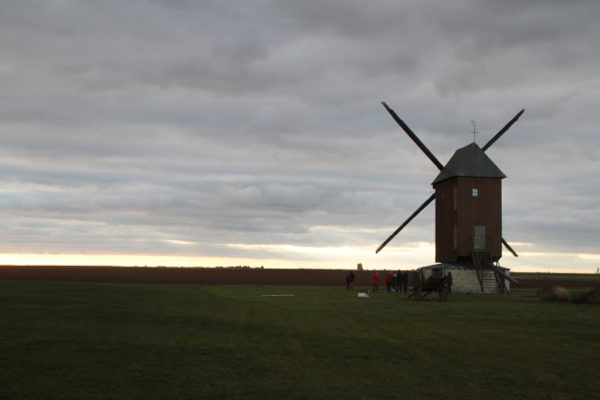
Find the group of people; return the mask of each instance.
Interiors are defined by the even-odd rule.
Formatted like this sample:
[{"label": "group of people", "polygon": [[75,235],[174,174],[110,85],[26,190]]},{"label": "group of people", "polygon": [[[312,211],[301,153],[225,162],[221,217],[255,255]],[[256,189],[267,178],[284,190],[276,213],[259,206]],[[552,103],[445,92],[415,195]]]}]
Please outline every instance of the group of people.
[{"label": "group of people", "polygon": [[347,287],[348,291],[350,289],[353,289],[353,281],[355,278],[355,276],[352,271],[351,271],[347,277],[346,276]]},{"label": "group of people", "polygon": [[[406,293],[408,288],[409,277],[408,272],[399,271],[395,274],[388,272],[385,278],[386,290],[388,292],[402,292]],[[373,273],[373,292],[379,292],[379,276],[377,272]]]},{"label": "group of people", "polygon": [[[407,293],[409,279],[409,275],[408,271],[399,271],[396,273],[388,272],[385,278],[386,290],[388,292],[402,292]],[[375,272],[372,277],[373,281],[373,292],[379,292],[379,276],[377,272]],[[346,278],[347,285],[347,289],[353,289],[353,283],[355,276],[352,270]],[[449,271],[447,275],[448,289],[448,293],[451,293],[452,280],[452,276]]]}]

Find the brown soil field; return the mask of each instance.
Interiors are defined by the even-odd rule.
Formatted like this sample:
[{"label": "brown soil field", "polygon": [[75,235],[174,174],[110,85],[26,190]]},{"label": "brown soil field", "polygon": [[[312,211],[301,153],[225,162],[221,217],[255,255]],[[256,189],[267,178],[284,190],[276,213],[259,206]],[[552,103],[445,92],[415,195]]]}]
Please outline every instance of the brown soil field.
[{"label": "brown soil field", "polygon": [[[345,279],[350,270],[287,269],[216,268],[141,267],[101,267],[79,266],[0,266],[0,280],[26,280],[49,281],[114,283],[222,285],[279,285],[314,286],[346,286]],[[372,286],[372,276],[375,271],[354,271],[355,276],[354,286]],[[386,272],[378,271],[380,276],[380,283],[385,286],[384,279]]]},{"label": "brown soil field", "polygon": [[[225,285],[330,286],[346,286],[345,279],[350,270],[288,269],[215,268],[142,267],[78,266],[0,266],[0,280],[22,280],[105,283],[162,284]],[[600,286],[598,279],[555,279],[550,274],[548,279],[517,277],[516,279],[526,285],[519,287],[535,289],[541,287],[547,289],[557,285],[566,288],[587,288]],[[384,279],[388,271],[353,271],[356,276],[354,286],[371,287],[373,272],[379,272],[381,288],[385,286]]]}]

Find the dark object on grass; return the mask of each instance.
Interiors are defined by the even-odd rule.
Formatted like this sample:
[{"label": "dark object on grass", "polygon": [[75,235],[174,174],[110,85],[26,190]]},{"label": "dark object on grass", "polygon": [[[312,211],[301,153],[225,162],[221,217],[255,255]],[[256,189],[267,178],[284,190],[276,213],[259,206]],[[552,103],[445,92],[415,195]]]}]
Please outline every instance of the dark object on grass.
[{"label": "dark object on grass", "polygon": [[569,302],[577,304],[600,304],[600,288],[596,288],[590,292],[572,295],[566,289],[556,286],[549,289],[538,288],[537,293],[538,298],[545,301]]},{"label": "dark object on grass", "polygon": [[591,291],[592,292],[587,293],[586,297],[589,304],[600,304],[600,288],[597,288]]},{"label": "dark object on grass", "polygon": [[409,297],[410,298],[414,296],[415,300],[421,300],[429,294],[435,292],[439,294],[440,301],[446,301],[448,296],[448,280],[447,276],[429,276],[425,281],[422,269],[418,269],[414,275],[413,292]]},{"label": "dark object on grass", "polygon": [[585,293],[576,294],[572,296],[572,302],[578,304],[592,304],[596,305],[600,304],[600,288],[597,288],[589,292]]},{"label": "dark object on grass", "polygon": [[538,298],[545,301],[566,302],[571,302],[571,296],[569,292],[565,289],[561,287],[556,286],[549,289],[538,288],[537,294]]}]

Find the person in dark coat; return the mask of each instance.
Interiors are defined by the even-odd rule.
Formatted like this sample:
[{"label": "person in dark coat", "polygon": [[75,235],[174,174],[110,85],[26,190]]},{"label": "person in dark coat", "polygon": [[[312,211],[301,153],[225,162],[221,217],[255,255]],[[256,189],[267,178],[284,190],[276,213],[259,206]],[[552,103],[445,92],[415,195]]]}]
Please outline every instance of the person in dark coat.
[{"label": "person in dark coat", "polygon": [[350,274],[346,277],[347,289],[348,290],[350,289],[351,281],[352,281],[351,274]]},{"label": "person in dark coat", "polygon": [[451,288],[453,283],[452,280],[452,276],[451,272],[448,272],[447,277],[448,291],[449,295],[451,292]]},{"label": "person in dark coat", "polygon": [[403,285],[404,293],[407,293],[409,278],[408,270],[403,273],[403,277],[402,281]]},{"label": "person in dark coat", "polygon": [[349,275],[351,279],[350,280],[350,289],[353,289],[353,281],[355,278],[355,276],[352,271],[351,271]]},{"label": "person in dark coat", "polygon": [[395,292],[397,288],[397,274],[394,274],[392,278],[391,287],[392,287],[392,291]]}]

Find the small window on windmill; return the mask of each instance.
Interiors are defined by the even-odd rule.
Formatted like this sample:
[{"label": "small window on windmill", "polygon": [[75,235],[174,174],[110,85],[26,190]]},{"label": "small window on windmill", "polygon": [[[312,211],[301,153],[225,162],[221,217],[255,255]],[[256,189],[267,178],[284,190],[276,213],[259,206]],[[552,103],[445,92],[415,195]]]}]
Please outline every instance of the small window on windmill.
[{"label": "small window on windmill", "polygon": [[477,197],[478,195],[478,190],[477,188],[473,188],[472,191],[472,195],[473,197]]}]

